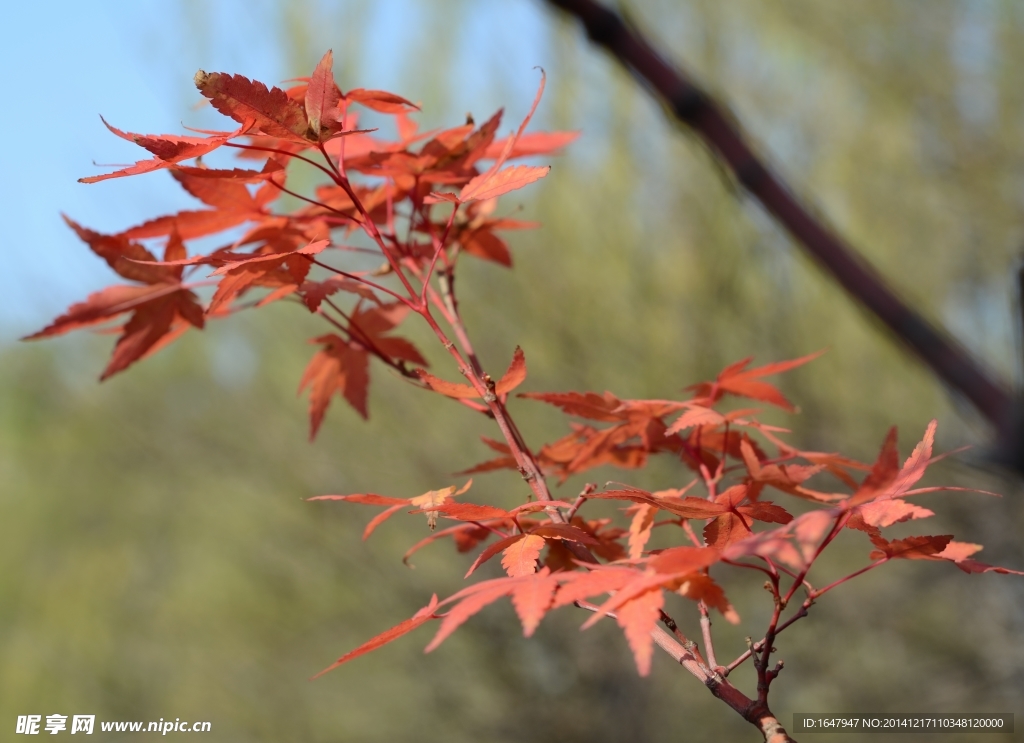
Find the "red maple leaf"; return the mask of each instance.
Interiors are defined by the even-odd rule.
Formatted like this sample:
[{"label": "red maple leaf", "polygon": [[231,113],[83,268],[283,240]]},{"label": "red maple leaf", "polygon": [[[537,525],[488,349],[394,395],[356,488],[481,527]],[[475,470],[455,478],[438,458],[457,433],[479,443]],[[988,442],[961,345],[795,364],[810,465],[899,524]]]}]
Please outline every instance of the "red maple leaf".
[{"label": "red maple leaf", "polygon": [[260,301],[264,304],[297,291],[304,281],[312,265],[311,257],[324,250],[330,244],[328,240],[318,240],[298,249],[281,253],[277,252],[259,253],[223,263],[211,276],[223,275],[207,310],[208,314],[217,314],[225,309],[238,297],[254,286],[273,288],[272,294]]},{"label": "red maple leaf", "polygon": [[[466,621],[481,610],[501,598],[512,595],[521,584],[548,580],[547,568],[542,568],[540,572],[518,577],[506,577],[480,582],[460,591],[442,602],[442,605],[452,603],[456,605],[443,616],[441,624],[435,636],[427,646],[424,652],[430,652],[440,645],[447,637]],[[540,621],[539,610],[534,607],[529,620],[533,624]]]},{"label": "red maple leaf", "polygon": [[[182,266],[149,265],[141,261],[155,261],[154,257],[146,248],[123,237],[105,235],[83,228],[65,216],[66,221],[97,255],[101,256],[120,276],[145,283],[141,285],[116,285],[92,294],[83,302],[75,304],[45,328],[24,338],[30,340],[58,335],[74,330],[106,322],[126,313],[132,313],[128,321],[124,324],[110,360],[100,378],[104,380],[172,342],[190,327],[204,328],[204,313],[195,294],[181,283]],[[181,260],[185,255],[185,248],[179,237],[174,233],[165,246],[165,260]]]},{"label": "red maple leaf", "polygon": [[344,94],[345,100],[356,102],[378,112],[391,114],[404,113],[414,110],[419,110],[419,107],[404,98],[395,94],[379,90],[368,90],[360,88],[351,90]]},{"label": "red maple leaf", "polygon": [[438,508],[453,498],[465,493],[473,485],[470,479],[465,485],[458,489],[454,486],[433,490],[411,498],[398,498],[376,494],[328,495],[310,497],[309,501],[344,501],[367,505],[386,506],[385,510],[377,514],[368,524],[362,537],[364,541],[386,520],[397,513],[412,506],[417,508],[409,513],[423,513],[427,518],[428,526],[433,532],[438,514]]},{"label": "red maple leaf", "polygon": [[139,161],[129,167],[104,175],[81,178],[78,182],[87,183],[94,183],[112,178],[135,175],[171,167],[175,163],[207,154],[221,146],[232,138],[240,136],[250,129],[252,122],[246,120],[239,129],[233,132],[218,132],[209,137],[192,137],[173,135],[144,135],[124,132],[112,126],[103,120],[104,125],[117,136],[140,145],[157,156],[151,159]]},{"label": "red maple leaf", "polygon": [[404,621],[369,640],[357,648],[342,656],[330,666],[311,677],[315,679],[335,669],[341,665],[360,656],[377,649],[405,635],[421,626],[432,619],[436,618],[434,612],[438,605],[438,600],[435,593],[428,605],[420,610],[412,617]]},{"label": "red maple leaf", "polygon": [[304,105],[310,134],[322,142],[329,138],[331,133],[341,128],[338,106],[341,96],[333,77],[333,55],[330,49],[322,58],[315,68],[305,92]]},{"label": "red maple leaf", "polygon": [[551,607],[558,584],[558,579],[546,567],[540,569],[532,580],[525,581],[516,585],[512,592],[511,599],[514,608],[523,626],[524,636],[528,637],[532,635],[542,618]]},{"label": "red maple leaf", "polygon": [[427,362],[412,344],[403,338],[383,335],[398,324],[409,310],[405,305],[394,303],[365,310],[358,307],[352,314],[348,326],[349,339],[332,333],[314,338],[311,342],[321,344],[322,348],[311,360],[305,371],[299,386],[299,393],[308,387],[310,391],[310,438],[314,439],[335,392],[339,394],[364,418],[368,417],[367,397],[369,381],[368,367],[370,352],[397,362],[405,361],[422,364]]},{"label": "red maple leaf", "polygon": [[570,392],[568,393],[521,393],[519,397],[538,400],[557,406],[567,414],[598,421],[617,421],[621,418],[613,412],[620,407],[622,401],[609,392],[605,392],[603,396],[592,393],[582,393]]},{"label": "red maple leaf", "polygon": [[[535,132],[523,134],[513,143],[506,156],[506,160],[524,157],[553,154],[576,140],[581,134],[577,131],[563,131],[561,132]],[[499,140],[495,140],[488,146],[483,154],[481,159],[496,159],[500,157],[508,145],[510,137]]]},{"label": "red maple leaf", "polygon": [[773,386],[761,380],[762,377],[784,372],[802,365],[822,355],[824,350],[793,360],[773,363],[753,369],[745,369],[752,360],[752,356],[728,367],[720,373],[714,382],[704,382],[687,388],[694,390],[695,394],[713,403],[721,399],[727,393],[767,402],[794,413],[796,408]]},{"label": "red maple leaf", "polygon": [[268,88],[263,83],[240,76],[221,73],[208,73],[199,69],[194,78],[195,85],[219,112],[243,124],[251,122],[255,132],[288,140],[306,142],[309,126],[305,110],[300,104],[290,98],[285,91],[275,87]]},{"label": "red maple leaf", "polygon": [[621,606],[617,613],[617,622],[623,630],[628,643],[633,653],[639,675],[644,676],[649,675],[653,653],[653,639],[652,632],[660,621],[662,608],[664,604],[664,596],[662,590],[653,590],[641,594]]},{"label": "red maple leaf", "polygon": [[540,553],[545,544],[544,537],[532,534],[527,534],[509,544],[503,551],[502,566],[510,577],[518,577],[534,573]]},{"label": "red maple leaf", "polygon": [[315,338],[310,341],[322,345],[321,350],[313,356],[302,377],[299,387],[300,392],[308,387],[310,391],[310,439],[315,438],[334,393],[339,393],[364,418],[368,418],[367,395],[369,382],[368,367],[369,357],[364,348],[335,334],[327,334]]},{"label": "red maple leaf", "polygon": [[426,198],[426,203],[435,203],[439,201],[448,201],[463,204],[478,200],[488,200],[525,186],[545,176],[551,167],[526,166],[520,165],[502,169],[536,110],[544,90],[546,78],[542,70],[542,80],[530,110],[518,129],[517,133],[508,139],[494,164],[485,172],[474,177],[465,184],[458,196],[450,193],[432,193]]}]

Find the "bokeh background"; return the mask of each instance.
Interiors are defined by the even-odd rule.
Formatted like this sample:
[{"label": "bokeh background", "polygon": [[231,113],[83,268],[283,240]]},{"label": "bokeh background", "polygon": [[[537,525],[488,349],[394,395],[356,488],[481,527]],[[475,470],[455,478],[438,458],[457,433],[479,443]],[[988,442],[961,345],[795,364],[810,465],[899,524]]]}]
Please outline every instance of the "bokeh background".
[{"label": "bokeh background", "polygon": [[[545,181],[504,201],[545,228],[513,236],[515,271],[468,261],[461,281],[463,305],[487,366],[502,367],[515,343],[527,351],[531,390],[612,390],[624,397],[669,397],[747,354],[764,363],[829,348],[826,356],[780,382],[803,414],[775,417],[803,447],[872,459],[889,425],[900,425],[905,451],[936,416],[942,449],[975,446],[939,467],[932,480],[999,490],[1007,496],[932,495],[940,521],[916,526],[986,544],[987,561],[1023,568],[1024,497],[1015,481],[978,465],[989,432],[820,273],[727,177],[698,142],[666,121],[659,107],[566,19],[529,0],[294,0],[71,3],[8,7],[0,34],[0,55],[8,81],[0,151],[3,269],[0,273],[0,728],[12,730],[17,714],[94,713],[102,719],[210,719],[215,741],[654,741],[753,740],[757,734],[667,659],[657,658],[651,678],[639,680],[619,631],[610,621],[579,634],[582,618],[566,610],[547,617],[532,640],[524,640],[508,606],[489,608],[429,657],[420,652],[430,633],[417,634],[312,683],[306,679],[337,656],[459,584],[467,559],[440,545],[421,553],[412,571],[398,559],[423,526],[396,519],[367,544],[358,539],[371,509],[303,501],[312,494],[371,491],[406,497],[453,482],[451,474],[485,458],[486,422],[376,371],[368,424],[336,403],[316,443],[307,443],[305,403],[294,392],[308,356],[309,319],[286,305],[216,323],[100,386],[95,381],[112,340],[91,334],[29,345],[16,342],[112,276],[61,223],[60,210],[94,229],[112,231],[188,205],[166,173],[86,186],[74,182],[100,163],[133,161],[138,151],[107,133],[96,114],[131,132],[179,132],[182,125],[219,126],[211,111],[195,109],[194,70],[238,72],[270,83],[306,73],[332,47],[341,87],[384,88],[422,102],[424,126],[450,125],[507,106],[507,123],[526,113],[542,65],[550,82],[535,127],[583,130]],[[1020,377],[1019,311],[1013,286],[1024,237],[1024,6],[1011,0],[820,2],[816,0],[640,0],[622,6],[655,40],[730,103],[763,154],[908,297],[1008,380]],[[935,563],[894,565],[829,596],[777,643],[787,668],[773,690],[775,711],[787,725],[794,711],[968,712],[1024,712],[1024,582],[1009,576],[972,576]],[[759,585],[741,582],[731,595],[747,625],[722,631],[718,654],[731,656],[762,629],[767,608]],[[532,442],[563,435],[561,416],[525,401],[515,408]],[[866,539],[840,542],[828,570],[850,569],[866,560]],[[477,482],[497,502],[515,498],[522,486],[515,475],[493,474]],[[629,481],[655,489],[682,485],[686,473],[665,465]],[[749,692],[750,670],[735,677]]]}]

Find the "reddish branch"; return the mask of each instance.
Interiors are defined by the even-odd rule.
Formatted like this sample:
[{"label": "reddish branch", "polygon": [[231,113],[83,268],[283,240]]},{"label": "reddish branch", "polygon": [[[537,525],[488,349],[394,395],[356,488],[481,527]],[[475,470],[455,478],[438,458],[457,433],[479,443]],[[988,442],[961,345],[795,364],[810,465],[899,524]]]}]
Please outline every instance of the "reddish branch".
[{"label": "reddish branch", "polygon": [[725,164],[739,182],[784,226],[796,242],[826,269],[853,298],[871,312],[916,353],[944,383],[968,399],[1000,433],[1002,438],[1011,442],[1004,458],[1017,459],[1015,399],[1009,388],[947,334],[902,300],[886,283],[877,271],[850,244],[830,229],[793,195],[787,184],[756,155],[737,124],[713,98],[678,67],[668,62],[636,28],[630,26],[616,13],[591,0],[548,0],[549,3],[579,18],[591,39],[607,50],[665,104],[676,119],[692,128]]},{"label": "reddish branch", "polygon": [[[662,622],[668,627],[672,635],[657,626],[652,633],[655,643],[701,682],[718,698],[760,730],[766,743],[795,743],[769,709],[766,703],[752,700],[715,670],[710,668],[697,649],[695,643],[684,636],[670,617],[662,611]],[[589,611],[598,611],[599,607],[584,601],[577,601],[576,605]],[[615,617],[615,612],[609,612],[608,616]]]}]

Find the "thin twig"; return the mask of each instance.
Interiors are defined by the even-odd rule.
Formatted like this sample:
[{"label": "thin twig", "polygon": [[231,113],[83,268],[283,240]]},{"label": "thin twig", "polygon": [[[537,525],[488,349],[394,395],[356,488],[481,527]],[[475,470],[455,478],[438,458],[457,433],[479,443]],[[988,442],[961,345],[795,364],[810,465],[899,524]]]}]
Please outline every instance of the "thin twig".
[{"label": "thin twig", "polygon": [[[722,670],[722,675],[727,676],[737,667],[750,658],[753,652],[758,652],[764,648],[764,640],[762,639],[754,644]],[[813,601],[807,601],[795,614],[776,628],[775,635],[779,634],[798,620],[807,616],[809,607]]]},{"label": "thin twig", "polygon": [[700,625],[708,664],[711,669],[717,669],[718,665],[715,654],[711,630],[711,622],[708,609],[704,601],[699,601],[698,604],[700,615]]},{"label": "thin twig", "polygon": [[586,483],[583,489],[569,509],[566,514],[566,520],[570,522],[577,512],[587,500],[589,495],[597,490],[598,486],[596,483]]}]

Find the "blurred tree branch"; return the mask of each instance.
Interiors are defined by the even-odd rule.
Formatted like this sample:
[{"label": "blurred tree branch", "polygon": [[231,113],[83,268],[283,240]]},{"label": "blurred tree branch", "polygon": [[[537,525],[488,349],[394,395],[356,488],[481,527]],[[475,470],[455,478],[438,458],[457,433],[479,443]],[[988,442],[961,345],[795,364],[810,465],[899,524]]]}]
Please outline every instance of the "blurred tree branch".
[{"label": "blurred tree branch", "polygon": [[661,101],[678,121],[687,125],[719,156],[736,179],[779,221],[800,246],[824,267],[854,299],[878,318],[928,366],[947,386],[967,399],[996,430],[1001,439],[990,455],[996,460],[1024,472],[1020,443],[1024,429],[1016,397],[1010,388],[950,336],[901,299],[860,253],[821,221],[754,152],[741,129],[722,104],[718,103],[680,68],[666,60],[635,26],[593,0],[546,0],[550,4],[578,18],[592,41],[606,49]]}]

